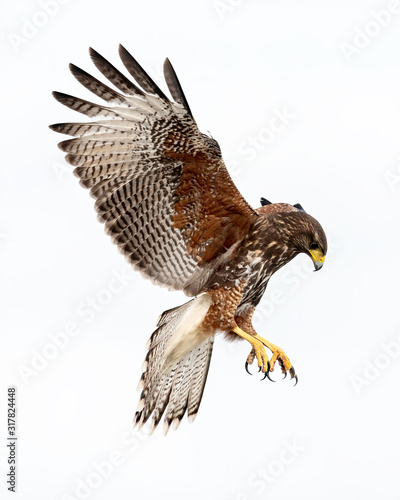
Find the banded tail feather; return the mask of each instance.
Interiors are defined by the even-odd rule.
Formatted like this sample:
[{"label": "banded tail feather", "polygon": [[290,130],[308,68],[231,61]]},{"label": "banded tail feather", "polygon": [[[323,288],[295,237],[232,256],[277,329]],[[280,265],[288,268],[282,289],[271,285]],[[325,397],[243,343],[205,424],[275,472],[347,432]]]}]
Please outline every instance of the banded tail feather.
[{"label": "banded tail feather", "polygon": [[212,301],[208,295],[202,295],[185,304],[165,312],[159,318],[158,327],[152,335],[148,343],[148,352],[144,364],[144,368],[138,388],[142,390],[139,403],[134,420],[135,426],[142,427],[151,417],[150,432],[154,432],[164,413],[164,431],[166,435],[171,425],[176,430],[186,412],[191,423],[193,421],[199,409],[207,376],[213,348],[214,336],[205,337],[201,331],[201,324]]},{"label": "banded tail feather", "polygon": [[94,50],[89,50],[91,59],[108,84],[74,65],[69,65],[73,76],[101,102],[95,102],[59,92],[53,92],[55,99],[68,108],[89,118],[88,122],[78,121],[53,124],[50,129],[71,137],[59,144],[81,185],[89,190],[95,200],[95,210],[107,233],[134,269],[157,285],[184,292],[194,300],[163,314],[151,339],[141,382],[143,389],[135,420],[140,427],[152,416],[152,429],[156,427],[164,413],[166,431],[172,423],[176,428],[186,412],[192,421],[199,408],[209,367],[216,328],[203,333],[201,326],[211,301],[210,295],[205,294],[216,271],[228,261],[259,216],[244,199],[231,179],[223,161],[219,145],[213,138],[200,133],[176,74],[168,59],[164,66],[165,80],[172,98],[166,95],[127,51],[120,45],[119,54],[122,62],[134,82]]}]

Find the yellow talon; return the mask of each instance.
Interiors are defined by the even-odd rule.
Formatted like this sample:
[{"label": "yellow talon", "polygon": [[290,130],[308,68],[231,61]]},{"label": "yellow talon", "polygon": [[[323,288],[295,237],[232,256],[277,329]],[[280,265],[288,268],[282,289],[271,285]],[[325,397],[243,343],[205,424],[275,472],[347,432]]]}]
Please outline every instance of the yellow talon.
[{"label": "yellow talon", "polygon": [[248,356],[246,361],[247,365],[251,365],[253,363],[255,356],[255,350],[253,347],[249,355]]},{"label": "yellow talon", "polygon": [[[256,356],[258,365],[265,374],[264,378],[268,377],[272,381],[269,376],[269,373],[273,371],[277,360],[280,365],[285,378],[288,372],[290,375],[291,379],[295,379],[295,386],[298,381],[298,377],[295,372],[294,368],[289,359],[283,350],[260,336],[258,334],[250,335],[237,326],[232,331],[246,340],[252,345],[252,349],[246,361],[245,368],[251,374],[248,370],[248,364],[252,364]],[[268,358],[264,346],[271,350],[272,354],[271,362]]]},{"label": "yellow talon", "polygon": [[[258,366],[269,379],[269,372],[273,372],[276,362],[278,361],[285,377],[289,371],[291,378],[295,378],[297,385],[298,378],[292,365],[288,357],[282,349],[263,338],[257,334],[253,335],[250,335],[238,327],[236,327],[232,330],[241,337],[248,341],[252,346],[252,350],[249,355],[246,362],[246,369],[248,372],[247,365],[252,363],[255,357],[257,358]],[[271,360],[270,362],[265,350],[265,346],[272,351],[272,356]]]},{"label": "yellow talon", "polygon": [[[263,372],[267,372],[269,369],[269,359],[263,344],[256,336],[249,335],[238,327],[235,327],[233,331],[241,337],[248,341],[252,346],[252,350],[248,358],[249,365],[254,361],[254,355],[257,359],[258,367],[262,369]],[[249,357],[252,360],[249,363]]]},{"label": "yellow talon", "polygon": [[286,371],[289,371],[292,366],[292,365],[289,359],[285,353],[281,350],[277,350],[273,352],[273,355],[270,362],[271,366],[270,371],[273,371],[276,361],[278,360],[281,367],[283,373],[286,373]]},{"label": "yellow talon", "polygon": [[270,363],[270,371],[273,372],[276,361],[278,361],[284,374],[288,371],[291,371],[292,365],[288,357],[282,349],[274,344],[270,342],[258,335],[254,337],[264,345],[270,349],[273,354]]}]

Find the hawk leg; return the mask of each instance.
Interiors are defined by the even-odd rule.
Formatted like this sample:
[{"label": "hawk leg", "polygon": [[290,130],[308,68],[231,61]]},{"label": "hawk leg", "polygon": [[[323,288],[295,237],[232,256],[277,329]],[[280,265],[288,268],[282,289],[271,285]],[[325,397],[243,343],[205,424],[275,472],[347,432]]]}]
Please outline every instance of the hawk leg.
[{"label": "hawk leg", "polygon": [[[238,327],[232,329],[236,334],[248,341],[252,346],[252,350],[249,355],[246,362],[246,370],[247,368],[247,364],[252,364],[255,358],[257,358],[259,368],[266,374],[265,376],[269,378],[269,372],[273,372],[276,362],[278,362],[286,379],[287,373],[296,380],[295,386],[298,381],[298,377],[295,373],[294,368],[284,351],[279,347],[255,333],[254,335],[250,335]],[[271,360],[269,360],[264,347],[266,347],[271,350],[272,354]]]},{"label": "hawk leg", "polygon": [[265,373],[270,372],[270,363],[264,346],[262,342],[254,336],[247,333],[237,326],[233,330],[233,332],[248,341],[252,346],[252,350],[247,359],[247,364],[252,364],[255,357],[258,363],[258,367]]}]

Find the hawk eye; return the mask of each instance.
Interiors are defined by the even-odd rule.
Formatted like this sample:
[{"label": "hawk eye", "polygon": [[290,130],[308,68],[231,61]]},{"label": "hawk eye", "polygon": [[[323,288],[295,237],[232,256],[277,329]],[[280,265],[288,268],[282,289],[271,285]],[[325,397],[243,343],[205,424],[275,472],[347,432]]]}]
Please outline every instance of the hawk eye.
[{"label": "hawk eye", "polygon": [[316,250],[320,247],[319,246],[317,243],[313,243],[310,245],[310,249],[315,250]]}]

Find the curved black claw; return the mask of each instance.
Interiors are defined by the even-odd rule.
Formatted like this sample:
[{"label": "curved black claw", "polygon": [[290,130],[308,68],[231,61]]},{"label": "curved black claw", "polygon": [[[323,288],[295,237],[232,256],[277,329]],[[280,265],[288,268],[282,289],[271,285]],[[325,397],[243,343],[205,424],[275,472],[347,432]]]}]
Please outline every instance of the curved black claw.
[{"label": "curved black claw", "polygon": [[296,382],[295,382],[294,386],[296,386],[298,382],[298,377],[295,373],[294,367],[292,366],[289,371],[290,375],[291,375],[291,379],[293,379],[294,378]]},{"label": "curved black claw", "polygon": [[270,372],[270,364],[268,360],[268,368],[266,372],[264,372],[264,377],[260,380],[262,381],[266,379],[264,378],[268,378],[271,382],[275,382],[275,380],[271,379],[270,374],[269,376]]},{"label": "curved black claw", "polygon": [[284,374],[283,379],[284,380],[285,379],[287,375],[287,370]]},{"label": "curved black claw", "polygon": [[248,368],[249,366],[248,362],[246,360],[245,365],[245,369],[249,375],[253,375],[249,370]]},{"label": "curved black claw", "polygon": [[258,370],[258,372],[261,372],[262,368],[261,365]]}]

